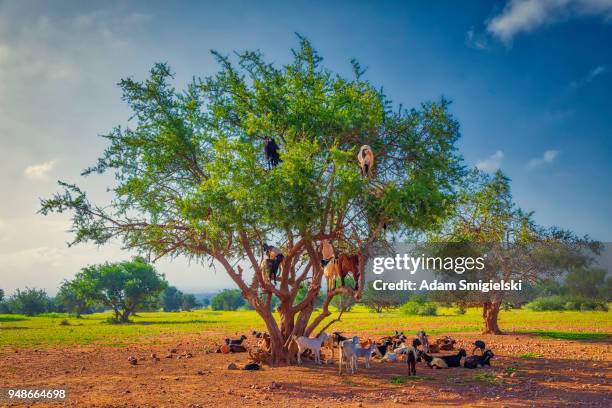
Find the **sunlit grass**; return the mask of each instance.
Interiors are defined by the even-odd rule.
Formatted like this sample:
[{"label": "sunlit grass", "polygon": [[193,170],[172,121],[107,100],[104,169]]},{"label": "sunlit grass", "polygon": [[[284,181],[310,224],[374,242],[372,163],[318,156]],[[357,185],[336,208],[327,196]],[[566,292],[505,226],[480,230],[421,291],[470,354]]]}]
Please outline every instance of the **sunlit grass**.
[{"label": "sunlit grass", "polygon": [[[25,347],[51,346],[56,345],[94,344],[104,346],[117,346],[136,342],[149,344],[157,342],[163,337],[184,334],[203,334],[248,333],[252,330],[265,330],[265,325],[255,312],[243,310],[231,312],[198,310],[190,312],[153,312],[139,313],[130,324],[108,324],[109,313],[85,315],[81,318],[56,313],[42,316],[31,317],[16,315],[0,315],[0,347],[18,346]],[[464,314],[457,314],[453,308],[439,308],[439,316],[405,316],[396,311],[375,314],[362,307],[355,307],[349,312],[344,313],[340,322],[334,324],[328,331],[338,330],[372,337],[386,335],[395,330],[412,333],[425,329],[429,334],[460,332],[479,332],[482,327],[481,309],[470,309]],[[552,338],[581,341],[605,339],[612,334],[612,323],[609,312],[534,312],[526,310],[501,311],[499,324],[506,332],[522,332]],[[337,313],[333,313],[326,321],[337,317]],[[70,325],[61,325],[62,320],[67,320]]]}]

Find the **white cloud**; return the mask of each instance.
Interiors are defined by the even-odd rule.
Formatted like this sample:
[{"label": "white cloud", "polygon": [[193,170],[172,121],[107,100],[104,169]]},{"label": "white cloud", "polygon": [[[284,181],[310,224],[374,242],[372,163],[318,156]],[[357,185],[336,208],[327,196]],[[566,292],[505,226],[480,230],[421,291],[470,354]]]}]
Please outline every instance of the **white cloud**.
[{"label": "white cloud", "polygon": [[25,168],[24,173],[26,177],[32,180],[46,180],[48,177],[48,173],[54,168],[57,161],[55,160],[51,160],[44,163],[30,165]]},{"label": "white cloud", "polygon": [[612,18],[612,0],[508,0],[501,13],[493,17],[487,24],[487,31],[506,44],[510,43],[514,36],[520,33],[532,32],[542,27],[559,22],[581,17],[591,17],[598,16],[608,20]]},{"label": "white cloud", "polygon": [[490,172],[494,171],[500,168],[501,164],[504,157],[504,153],[500,150],[497,150],[494,154],[487,158],[482,160],[477,161],[476,166],[479,170],[483,171]]},{"label": "white cloud", "polygon": [[591,82],[601,75],[605,73],[608,69],[608,65],[599,65],[590,70],[584,77],[578,80],[574,81],[570,84],[570,88],[576,89],[585,85]]},{"label": "white cloud", "polygon": [[531,159],[527,164],[527,168],[532,169],[541,166],[541,165],[552,164],[558,156],[560,152],[557,150],[546,150],[541,157]]}]

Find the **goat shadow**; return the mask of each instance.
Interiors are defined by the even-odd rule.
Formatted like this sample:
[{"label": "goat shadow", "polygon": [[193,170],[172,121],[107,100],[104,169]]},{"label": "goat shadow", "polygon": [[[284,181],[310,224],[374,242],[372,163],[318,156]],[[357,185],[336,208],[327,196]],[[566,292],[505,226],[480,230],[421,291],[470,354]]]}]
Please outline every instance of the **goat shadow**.
[{"label": "goat shadow", "polygon": [[[492,368],[478,369],[455,368],[447,369],[430,369],[422,363],[417,363],[417,377],[407,377],[408,369],[405,362],[388,363],[372,360],[370,369],[365,369],[362,360],[355,374],[347,373],[344,366],[342,375],[338,374],[337,360],[331,365],[317,365],[307,360],[298,369],[305,371],[305,375],[327,384],[332,380],[335,385],[322,387],[307,381],[295,382],[281,380],[283,392],[301,398],[305,395],[312,395],[316,399],[335,399],[344,397],[350,401],[357,394],[366,404],[370,398],[381,399],[397,395],[404,390],[410,391],[406,395],[436,392],[436,405],[464,406],[468,396],[474,402],[480,397],[482,402],[496,398],[496,403],[509,403],[517,407],[538,405],[544,407],[601,405],[609,401],[607,387],[602,387],[601,383],[610,384],[607,373],[612,369],[612,363],[586,360],[537,358],[524,359],[506,356],[495,356]],[[498,379],[510,367],[519,374],[512,378],[508,376]],[[580,384],[581,388],[572,388],[565,386],[569,383]],[[447,392],[458,393],[459,397],[444,396]],[[396,378],[400,383],[392,383]]]}]

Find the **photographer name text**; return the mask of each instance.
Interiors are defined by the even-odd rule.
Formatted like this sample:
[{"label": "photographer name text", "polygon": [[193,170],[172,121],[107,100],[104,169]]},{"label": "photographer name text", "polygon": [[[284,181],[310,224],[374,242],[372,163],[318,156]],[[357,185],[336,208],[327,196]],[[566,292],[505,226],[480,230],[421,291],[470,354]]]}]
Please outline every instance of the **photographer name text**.
[{"label": "photographer name text", "polygon": [[444,282],[436,280],[429,281],[425,280],[418,281],[406,280],[401,280],[393,282],[386,282],[381,279],[373,280],[373,289],[379,291],[471,291],[479,291],[483,292],[496,291],[518,291],[522,290],[522,280],[514,281],[516,280],[485,281],[479,280],[475,282],[470,282],[466,280],[461,280],[457,282]]}]

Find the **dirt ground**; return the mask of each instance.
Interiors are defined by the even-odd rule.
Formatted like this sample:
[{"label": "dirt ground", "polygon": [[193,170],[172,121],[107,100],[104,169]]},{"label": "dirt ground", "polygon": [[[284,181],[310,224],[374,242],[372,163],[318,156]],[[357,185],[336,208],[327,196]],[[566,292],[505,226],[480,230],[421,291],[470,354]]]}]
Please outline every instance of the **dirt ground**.
[{"label": "dirt ground", "polygon": [[[406,364],[374,361],[370,369],[364,369],[362,361],[356,374],[339,376],[337,364],[317,366],[308,361],[304,365],[273,368],[265,367],[260,371],[228,370],[227,365],[233,361],[240,368],[249,361],[247,353],[225,355],[209,352],[224,337],[204,335],[186,335],[163,338],[154,346],[134,346],[118,348],[77,347],[37,349],[5,349],[0,352],[0,387],[59,388],[68,390],[68,399],[62,403],[39,402],[17,403],[0,402],[0,406],[135,407],[201,407],[260,406],[283,407],[292,406],[315,407],[341,406],[345,407],[390,406],[478,406],[509,407],[612,406],[612,345],[610,341],[571,341],[539,338],[526,335],[480,336],[495,353],[491,368],[475,370],[460,368],[441,370],[430,369],[422,363],[417,364],[417,377],[407,378]],[[477,337],[473,334],[451,334],[466,349]],[[131,355],[139,362],[133,366],[128,360]],[[534,353],[537,357],[518,357],[526,353]],[[159,357],[159,362],[150,357],[153,352]],[[324,354],[330,358],[330,351],[324,348]]]}]

